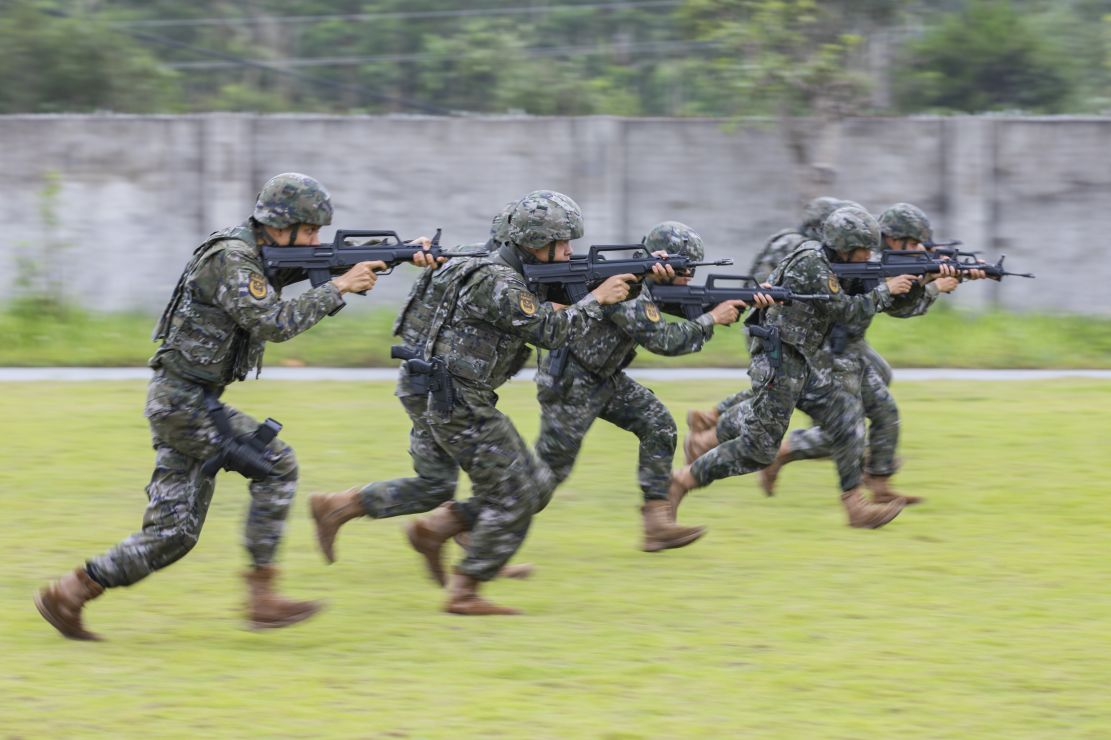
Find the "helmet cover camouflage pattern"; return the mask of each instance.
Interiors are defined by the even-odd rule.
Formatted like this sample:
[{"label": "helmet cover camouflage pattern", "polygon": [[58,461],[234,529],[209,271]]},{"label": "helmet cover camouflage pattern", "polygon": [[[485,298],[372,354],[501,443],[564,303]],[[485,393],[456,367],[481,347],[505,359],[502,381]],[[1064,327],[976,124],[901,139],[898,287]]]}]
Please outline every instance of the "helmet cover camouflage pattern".
[{"label": "helmet cover camouflage pattern", "polygon": [[821,228],[827,217],[836,210],[843,207],[852,206],[860,207],[858,203],[827,196],[812,199],[805,207],[803,221],[799,228],[799,233],[812,240],[821,240]]},{"label": "helmet cover camouflage pattern", "polygon": [[495,242],[499,244],[504,244],[509,238],[508,232],[509,228],[509,216],[517,204],[517,201],[511,201],[505,205],[499,214],[492,221],[490,232],[490,238]]},{"label": "helmet cover camouflage pattern", "polygon": [[664,251],[674,255],[684,256],[694,261],[702,261],[705,255],[703,241],[700,235],[688,226],[680,222],[674,221],[665,221],[655,226],[645,238],[644,244],[649,252]]},{"label": "helmet cover camouflage pattern", "polygon": [[546,246],[552,242],[577,239],[583,236],[584,227],[581,209],[575,201],[564,194],[548,190],[538,190],[528,194],[515,204],[508,218],[508,240],[517,246],[534,249]]},{"label": "helmet cover camouflage pattern", "polygon": [[882,235],[896,239],[912,239],[924,244],[930,243],[932,239],[932,229],[928,218],[922,210],[910,203],[897,203],[883,212],[879,219]]},{"label": "helmet cover camouflage pattern", "polygon": [[875,218],[862,208],[854,205],[836,209],[825,221],[822,228],[822,243],[837,252],[844,254],[863,248],[871,250],[878,249],[880,242],[880,227]]},{"label": "helmet cover camouflage pattern", "polygon": [[253,214],[255,220],[270,227],[283,229],[297,224],[328,225],[332,222],[333,210],[329,193],[319,181],[307,175],[292,172],[280,174],[270,179],[264,186],[258,196]]}]

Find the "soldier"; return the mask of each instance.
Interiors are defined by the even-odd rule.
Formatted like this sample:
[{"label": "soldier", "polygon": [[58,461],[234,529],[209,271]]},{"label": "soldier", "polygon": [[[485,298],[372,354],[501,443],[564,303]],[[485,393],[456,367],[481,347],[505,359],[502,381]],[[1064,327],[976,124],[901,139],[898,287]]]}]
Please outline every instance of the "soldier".
[{"label": "soldier", "polygon": [[444,285],[443,299],[431,320],[425,355],[435,366],[443,367],[452,393],[430,395],[426,418],[433,438],[471,478],[473,497],[467,502],[445,502],[429,515],[409,523],[409,542],[425,558],[431,574],[443,583],[442,546],[450,537],[469,531],[469,544],[465,557],[451,575],[445,612],[468,615],[515,614],[519,611],[490,603],[477,594],[480,584],[493,579],[521,545],[542,495],[552,486],[551,473],[535,456],[508,419],[496,409],[496,389],[519,370],[530,353],[526,343],[553,350],[583,334],[591,322],[603,318],[601,306],[625,300],[634,276],[627,274],[611,277],[576,304],[560,309],[541,301],[529,291],[523,277],[523,263],[566,261],[572,256],[570,241],[583,235],[582,213],[570,197],[540,190],[525,197],[514,207],[509,218],[508,241],[491,260],[455,260],[432,279]]},{"label": "soldier", "polygon": [[[425,418],[428,408],[427,385],[424,378],[410,374],[407,363],[402,363],[395,392],[411,421],[410,454],[416,477],[373,482],[340,493],[315,494],[310,497],[310,508],[316,529],[318,542],[327,562],[335,562],[335,541],[340,527],[347,522],[362,517],[381,519],[426,512],[454,499],[458,482],[459,467],[449,452],[436,441]],[[433,281],[433,272],[427,271],[416,281],[394,325],[394,335],[399,337],[404,347],[422,350],[427,342],[432,319],[442,300],[448,284],[444,281]],[[518,202],[507,203],[492,223],[486,249],[497,251],[508,240],[508,216]],[[505,565],[499,575],[512,578],[528,577],[532,568],[526,564]]]},{"label": "soldier", "polygon": [[[871,322],[871,317],[852,323],[846,323],[827,340],[827,349],[834,353],[835,382],[860,393],[865,415],[869,422],[864,470],[864,484],[871,490],[875,503],[887,503],[900,499],[906,504],[918,504],[923,498],[898,493],[890,487],[890,478],[898,469],[897,449],[899,426],[899,411],[889,388],[892,376],[890,365],[866,342],[865,333]],[[932,244],[932,231],[928,218],[920,209],[908,203],[898,203],[882,213],[879,221],[884,248],[900,250],[923,250]],[[816,425],[796,431],[785,437],[773,463],[760,473],[761,485],[767,495],[772,495],[781,467],[795,460],[828,458],[831,454],[831,439],[821,426]],[[959,284],[955,270],[945,269],[940,274],[928,276],[908,294],[908,300],[886,311],[891,315],[904,318],[923,315],[939,294],[952,292]],[[968,276],[974,280],[984,277],[983,272],[973,270]]]},{"label": "soldier", "polygon": [[916,281],[909,274],[890,278],[863,295],[847,296],[831,267],[831,261],[866,261],[880,240],[879,224],[866,211],[852,206],[838,209],[824,222],[822,242],[807,242],[781,262],[769,278],[771,283],[801,293],[824,293],[836,296],[834,302],[775,305],[760,313],[761,338],[754,340],[749,375],[752,381],[753,397],[723,413],[715,428],[691,436],[694,462],[673,473],[669,495],[676,509],[687,492],[721,478],[759,471],[772,462],[787,428],[793,409],[798,407],[828,429],[840,478],[841,496],[851,527],[880,528],[897,516],[904,505],[901,500],[886,504],[869,503],[861,494],[861,459],[864,451],[863,414],[859,398],[832,381],[832,359],[822,346],[834,322],[857,322],[891,306],[895,296],[907,293]]},{"label": "soldier", "polygon": [[[282,302],[279,288],[265,278],[259,247],[319,245],[319,228],[331,223],[333,211],[329,194],[316,179],[297,173],[284,173],[269,180],[259,194],[252,216],[239,226],[213,233],[193,254],[153,335],[163,343],[149,362],[154,371],[144,411],[150,425],[156,458],[142,530],[36,594],[35,603],[43,617],[68,638],[87,640],[101,639],[82,625],[82,606],[110,588],[129,586],[180,559],[196,544],[214,491],[214,472],[205,471],[205,462],[252,436],[260,426],[253,418],[217,401],[227,385],[260,370],[265,341],[284,341],[298,335],[344,305],[343,294],[372,289],[382,262],[362,262],[342,275],[291,300]],[[273,437],[261,453],[248,450],[226,458],[223,465],[250,478],[251,505],[244,539],[253,567],[245,574],[248,590],[248,620],[252,628],[279,628],[307,619],[322,607],[318,602],[286,600],[273,589],[276,576],[275,555],[296,487],[299,470],[292,448]],[[432,261],[420,254],[413,261],[426,267]]]},{"label": "soldier", "polygon": [[[822,224],[833,211],[846,206],[859,206],[854,202],[826,196],[811,200],[805,207],[803,221],[799,227],[783,229],[771,236],[753,261],[749,274],[759,283],[764,283],[778,264],[803,243],[808,240],[820,241]],[[700,432],[714,427],[723,412],[749,398],[752,394],[748,388],[722,400],[710,411],[692,410],[687,413],[687,424],[691,432]]]},{"label": "soldier", "polygon": [[[676,446],[676,425],[670,413],[651,391],[630,378],[623,370],[633,360],[638,344],[657,354],[678,355],[699,351],[712,334],[715,324],[728,325],[737,321],[746,304],[740,301],[726,301],[694,321],[664,322],[648,290],[641,290],[638,297],[605,309],[606,320],[592,324],[585,334],[541,360],[536,378],[541,409],[541,426],[536,448],[537,455],[551,468],[558,484],[569,476],[585,435],[597,417],[635,434],[640,442],[638,478],[643,495],[644,550],[651,552],[688,545],[705,533],[705,527],[682,527],[671,521],[671,507],[667,498],[671,464]],[[683,223],[668,221],[655,226],[645,239],[644,246],[656,256],[681,255],[698,262],[704,258],[703,239]],[[694,270],[678,276],[670,266],[655,279],[687,284]]]}]

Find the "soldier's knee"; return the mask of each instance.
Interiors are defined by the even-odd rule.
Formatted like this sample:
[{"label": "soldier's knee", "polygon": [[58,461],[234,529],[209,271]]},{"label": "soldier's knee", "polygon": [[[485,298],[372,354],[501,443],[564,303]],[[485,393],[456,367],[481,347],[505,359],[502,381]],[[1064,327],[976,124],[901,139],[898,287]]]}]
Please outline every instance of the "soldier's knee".
[{"label": "soldier's knee", "polygon": [[293,449],[287,445],[282,444],[280,448],[273,454],[273,471],[270,478],[281,481],[289,482],[298,480],[299,474],[299,466]]}]

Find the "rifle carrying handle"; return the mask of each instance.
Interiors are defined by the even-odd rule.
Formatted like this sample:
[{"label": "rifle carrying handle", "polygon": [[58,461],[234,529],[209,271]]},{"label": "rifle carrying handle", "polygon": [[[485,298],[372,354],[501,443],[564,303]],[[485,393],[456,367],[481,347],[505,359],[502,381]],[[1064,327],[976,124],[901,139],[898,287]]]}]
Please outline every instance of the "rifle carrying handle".
[{"label": "rifle carrying handle", "polygon": [[735,282],[758,284],[754,277],[745,275],[712,274],[707,277],[705,285],[707,289],[715,288],[717,281],[730,282],[737,281]]}]

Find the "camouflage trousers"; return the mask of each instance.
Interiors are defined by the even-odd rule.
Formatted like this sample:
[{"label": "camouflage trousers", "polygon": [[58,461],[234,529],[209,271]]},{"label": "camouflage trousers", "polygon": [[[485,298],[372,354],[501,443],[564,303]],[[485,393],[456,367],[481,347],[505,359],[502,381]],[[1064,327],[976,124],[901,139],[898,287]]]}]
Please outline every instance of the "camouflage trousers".
[{"label": "camouflage trousers", "polygon": [[[536,451],[541,460],[549,466],[558,484],[569,476],[585,436],[595,419],[600,418],[636,435],[639,441],[638,480],[645,500],[666,500],[672,463],[677,442],[676,424],[667,409],[649,389],[639,384],[622,372],[608,379],[600,380],[579,370],[571,364],[564,372],[574,375],[560,384],[559,391],[543,386],[537,391],[541,407],[541,425]],[[551,491],[540,504],[542,509],[551,499]]]},{"label": "camouflage trousers", "polygon": [[409,453],[417,476],[369,483],[361,491],[360,496],[363,509],[371,518],[386,518],[429,511],[454,498],[458,482],[459,466],[450,454],[436,440],[429,424],[424,417],[427,411],[427,395],[410,395],[399,398],[411,422]]},{"label": "camouflage trousers", "polygon": [[749,370],[752,386],[751,397],[731,407],[720,417],[717,428],[719,445],[695,461],[691,472],[699,486],[704,486],[715,480],[761,470],[772,462],[788,427],[794,409],[799,408],[824,427],[831,440],[831,453],[837,465],[842,491],[852,490],[860,484],[864,439],[863,411],[859,396],[835,384],[829,371],[817,373],[793,347],[784,344],[781,367],[774,373],[765,354],[759,351],[753,355]]},{"label": "camouflage trousers", "polygon": [[455,510],[468,524],[470,543],[464,559],[457,567],[458,572],[481,581],[491,580],[519,549],[527,534],[533,515],[544,492],[554,488],[551,471],[539,461],[507,417],[495,408],[497,397],[492,391],[468,388],[457,382],[455,406],[448,416],[428,412],[424,417],[436,443],[466,472],[472,483],[472,498],[463,503],[456,503]]},{"label": "camouflage trousers", "polygon": [[[879,354],[866,352],[867,343],[852,343],[844,353],[836,358],[834,366],[834,382],[843,388],[860,394],[865,417],[868,421],[867,440],[867,453],[864,464],[864,472],[876,476],[888,476],[897,472],[896,451],[899,434],[899,413],[882,369],[873,358],[873,354],[886,366]],[[815,425],[806,429],[793,431],[789,436],[790,460],[821,459],[832,455],[832,438],[821,425]]]},{"label": "camouflage trousers", "polygon": [[[201,387],[157,370],[149,386],[145,413],[151,428],[156,467],[146,491],[149,501],[140,530],[104,554],[87,561],[90,574],[107,587],[128,586],[180,559],[196,545],[214,492],[215,479],[202,473],[203,462],[218,452],[216,431],[206,411]],[[251,499],[243,541],[254,565],[261,566],[273,562],[297,484],[298,466],[292,449],[275,437],[266,450],[274,469],[268,478],[251,481],[249,488]],[[259,423],[247,415],[226,406],[231,427],[237,435],[252,433]]]}]

